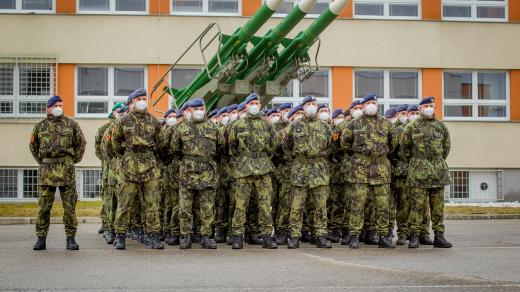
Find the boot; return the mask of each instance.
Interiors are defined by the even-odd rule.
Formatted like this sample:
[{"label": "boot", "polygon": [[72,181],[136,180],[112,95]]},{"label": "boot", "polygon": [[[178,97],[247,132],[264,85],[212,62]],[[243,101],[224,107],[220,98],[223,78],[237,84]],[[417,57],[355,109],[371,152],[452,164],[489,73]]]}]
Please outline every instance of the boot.
[{"label": "boot", "polygon": [[336,232],[332,232],[328,237],[329,237],[328,239],[333,243],[340,243],[341,241],[341,236],[339,232],[335,231]]},{"label": "boot", "polygon": [[136,231],[139,233],[137,233],[138,235],[138,241],[142,244],[146,243],[145,242],[144,232],[141,230]]},{"label": "boot", "polygon": [[255,245],[260,245],[262,244],[262,240],[259,236],[255,235],[249,235],[248,240],[248,244]]},{"label": "boot", "polygon": [[137,231],[134,229],[132,229],[131,232],[131,239],[138,241],[137,240],[139,239]]},{"label": "boot", "polygon": [[366,239],[368,231],[369,230],[363,230],[359,236],[359,242],[363,242],[364,243]]},{"label": "boot", "polygon": [[201,248],[206,249],[217,249],[217,245],[214,239],[211,239],[207,236],[202,236],[200,246],[201,244]]},{"label": "boot", "polygon": [[242,249],[243,247],[243,241],[244,241],[242,236],[234,236],[233,238],[232,249]]},{"label": "boot", "polygon": [[452,247],[452,243],[449,242],[445,239],[444,234],[443,232],[435,232],[434,243],[434,247],[439,248],[450,248]]},{"label": "boot", "polygon": [[131,238],[132,236],[132,235],[131,231],[127,231],[126,236],[126,238]]},{"label": "boot", "polygon": [[308,231],[302,231],[302,235],[301,240],[303,242],[311,242],[312,237],[310,232]]},{"label": "boot", "polygon": [[411,248],[418,248],[419,246],[419,240],[418,236],[414,234],[410,234],[409,244],[408,247]]},{"label": "boot", "polygon": [[106,227],[104,221],[103,221],[101,226],[98,230],[98,234],[102,234],[106,231]]},{"label": "boot", "polygon": [[105,240],[108,235],[109,231],[107,230],[105,230],[102,235],[102,236]]},{"label": "boot", "polygon": [[144,232],[143,239],[145,247],[146,246],[151,246],[151,239],[150,235],[151,236],[148,232]]},{"label": "boot", "polygon": [[191,235],[182,235],[180,239],[180,249],[190,249],[192,248],[192,244]]},{"label": "boot", "polygon": [[341,245],[349,245],[350,242],[352,238],[349,234],[345,234],[341,240]]},{"label": "boot", "polygon": [[180,236],[175,234],[171,236],[173,237],[172,238],[169,244],[170,245],[179,245],[180,243]]},{"label": "boot", "polygon": [[226,233],[223,229],[219,228],[218,227],[215,233],[215,242],[218,243],[226,243]]},{"label": "boot", "polygon": [[74,237],[67,237],[66,240],[66,249],[71,250],[79,250],[79,246],[76,242]]},{"label": "boot", "polygon": [[310,242],[310,244],[314,245],[318,244],[318,238],[312,234]]},{"label": "boot", "polygon": [[170,244],[172,239],[172,234],[168,232],[169,233],[166,233],[164,241],[165,244],[172,245]]},{"label": "boot", "polygon": [[276,243],[279,245],[286,245],[287,243],[287,235],[285,234],[280,234],[276,236]]},{"label": "boot", "polygon": [[33,250],[45,250],[46,248],[46,238],[44,237],[38,237],[37,241],[36,242],[33,247]]},{"label": "boot", "polygon": [[352,249],[357,249],[359,248],[360,238],[358,235],[351,235],[351,239],[349,243],[349,247]]},{"label": "boot", "polygon": [[234,238],[233,236],[228,236],[226,240],[226,244],[228,245],[232,245]]},{"label": "boot", "polygon": [[276,240],[272,237],[267,235],[263,237],[262,244],[262,248],[273,249],[277,249],[278,246]]},{"label": "boot", "polygon": [[378,240],[378,235],[375,230],[371,230],[367,231],[365,239],[365,244],[370,245],[378,245],[379,241]]},{"label": "boot", "polygon": [[392,239],[388,236],[379,236],[378,247],[381,248],[395,248],[395,247],[392,243]]},{"label": "boot", "polygon": [[106,243],[109,244],[113,244],[115,240],[115,236],[116,236],[114,232],[109,232],[105,238]]},{"label": "boot", "polygon": [[287,248],[290,249],[298,249],[299,247],[300,239],[296,237],[292,237],[288,239]]},{"label": "boot", "polygon": [[406,243],[406,239],[404,235],[398,235],[398,238],[396,242],[396,245],[405,245]]},{"label": "boot", "polygon": [[164,249],[164,245],[160,239],[160,235],[158,234],[150,234],[149,239],[150,247],[153,249]]},{"label": "boot", "polygon": [[332,243],[325,238],[327,237],[322,236],[317,238],[317,245],[316,243],[317,248],[332,248]]},{"label": "boot", "polygon": [[201,238],[199,234],[195,233],[194,232],[191,236],[191,241],[194,243],[200,243]]},{"label": "boot", "polygon": [[430,239],[429,235],[420,235],[419,238],[419,243],[423,245],[434,245],[434,242]]},{"label": "boot", "polygon": [[125,244],[126,235],[124,234],[117,234],[116,237],[114,244],[115,244],[115,248],[118,250],[124,250],[126,245]]}]

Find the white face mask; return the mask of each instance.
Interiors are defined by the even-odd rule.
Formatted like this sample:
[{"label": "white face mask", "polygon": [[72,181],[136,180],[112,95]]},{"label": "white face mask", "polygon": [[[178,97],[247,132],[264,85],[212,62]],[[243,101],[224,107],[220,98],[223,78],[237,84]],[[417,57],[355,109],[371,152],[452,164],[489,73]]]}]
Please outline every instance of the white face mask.
[{"label": "white face mask", "polygon": [[377,114],[378,108],[378,106],[374,104],[368,104],[365,108],[364,110],[366,114],[372,116],[376,114]]},{"label": "white face mask", "polygon": [[238,118],[238,114],[236,113],[232,113],[234,114],[231,114],[229,118],[229,122],[233,122],[237,120]]},{"label": "white face mask", "polygon": [[294,116],[293,121],[295,121],[299,120],[303,118],[303,115],[299,114],[299,115]]},{"label": "white face mask", "polygon": [[408,117],[408,120],[412,122],[416,120],[421,116],[418,115],[412,115]]},{"label": "white face mask", "polygon": [[221,124],[226,125],[227,125],[230,120],[230,119],[227,115],[225,118],[224,116],[221,120]]},{"label": "white face mask", "polygon": [[313,105],[310,105],[305,108],[305,110],[306,114],[310,117],[314,117],[316,115],[317,111],[317,106]]},{"label": "white face mask", "polygon": [[135,109],[140,110],[138,111],[142,111],[146,110],[147,106],[147,101],[143,100],[140,100],[135,103]]},{"label": "white face mask", "polygon": [[334,119],[334,123],[336,126],[342,123],[344,120],[343,118],[336,118],[338,119]]},{"label": "white face mask", "polygon": [[360,109],[356,109],[351,112],[351,115],[353,119],[358,119],[363,115],[363,111]]},{"label": "white face mask", "polygon": [[286,122],[289,120],[288,117],[289,112],[288,114],[288,112],[286,113],[282,116],[282,119]]},{"label": "white face mask", "polygon": [[192,116],[193,114],[193,119],[196,121],[200,121],[204,119],[205,113],[203,110],[195,110],[194,112],[193,110]]},{"label": "white face mask", "polygon": [[395,117],[388,120],[393,124],[395,124],[397,122],[397,118]]},{"label": "white face mask", "polygon": [[239,115],[239,119],[241,119],[245,117],[246,113],[240,113]]},{"label": "white face mask", "polygon": [[321,112],[319,115],[319,119],[323,121],[328,121],[330,117],[329,113],[327,112]]},{"label": "white face mask", "polygon": [[400,123],[405,124],[407,123],[408,119],[409,118],[405,115],[403,115],[399,117],[399,119]]},{"label": "white face mask", "polygon": [[260,111],[260,106],[256,105],[250,105],[248,108],[248,113],[252,115],[257,115]]},{"label": "white face mask", "polygon": [[422,114],[429,118],[433,117],[434,113],[434,109],[431,107],[426,107],[421,110]]},{"label": "white face mask", "polygon": [[51,110],[51,114],[55,117],[59,117],[63,115],[63,109],[60,107],[55,107]]},{"label": "white face mask", "polygon": [[171,117],[173,118],[168,118],[166,119],[166,123],[168,126],[172,126],[176,124],[176,118]]},{"label": "white face mask", "polygon": [[274,124],[277,124],[279,122],[280,118],[281,117],[276,116],[271,118],[271,122]]}]

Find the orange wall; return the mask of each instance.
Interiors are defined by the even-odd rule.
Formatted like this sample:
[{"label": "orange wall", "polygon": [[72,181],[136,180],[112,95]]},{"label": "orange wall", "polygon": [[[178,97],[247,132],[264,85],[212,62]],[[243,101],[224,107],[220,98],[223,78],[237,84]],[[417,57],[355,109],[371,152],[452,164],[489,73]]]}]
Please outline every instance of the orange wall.
[{"label": "orange wall", "polygon": [[341,108],[344,109],[348,107],[352,101],[353,87],[353,69],[350,67],[332,67],[332,105],[333,109]]},{"label": "orange wall", "polygon": [[422,93],[423,97],[432,96],[435,98],[435,108],[436,106],[435,114],[438,119],[442,119],[443,115],[442,84],[442,69],[423,69],[422,76]]},{"label": "orange wall", "polygon": [[56,0],[56,13],[59,14],[75,14],[76,12],[76,0]]},{"label": "orange wall", "polygon": [[348,4],[347,5],[344,9],[339,16],[339,18],[352,18],[353,16],[353,3],[352,5],[353,0],[349,0]]},{"label": "orange wall", "polygon": [[507,3],[509,3],[509,21],[512,22],[520,22],[520,1],[516,0],[511,0]]},{"label": "orange wall", "polygon": [[[168,75],[164,81],[152,95],[152,91],[155,85],[159,80],[168,70],[170,66],[168,65],[160,65],[152,64],[148,66],[148,93],[152,103],[160,96],[163,92],[162,88],[168,84],[169,77]],[[151,103],[149,105],[149,109],[151,113],[158,117],[162,118],[164,111],[165,113],[168,109],[169,94],[162,97],[162,98],[156,106],[155,110]]]},{"label": "orange wall", "polygon": [[441,0],[423,0],[422,3],[422,16],[423,20],[441,20],[442,16],[441,10],[442,8]]},{"label": "orange wall", "polygon": [[149,11],[150,15],[169,15],[170,13],[170,0],[150,0],[149,3]]},{"label": "orange wall", "polygon": [[242,15],[245,16],[251,16],[260,8],[262,4],[262,0],[242,0]]},{"label": "orange wall", "polygon": [[64,114],[67,116],[72,117],[74,116],[75,108],[74,85],[75,64],[58,64],[58,95],[60,95],[63,101],[64,105]]},{"label": "orange wall", "polygon": [[510,112],[511,120],[514,121],[520,121],[520,70],[511,70],[510,73]]}]

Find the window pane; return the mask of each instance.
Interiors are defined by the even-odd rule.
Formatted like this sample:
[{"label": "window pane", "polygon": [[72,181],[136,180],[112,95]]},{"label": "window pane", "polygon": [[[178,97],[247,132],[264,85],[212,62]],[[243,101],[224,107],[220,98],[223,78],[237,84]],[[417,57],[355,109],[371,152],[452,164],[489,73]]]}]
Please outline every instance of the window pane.
[{"label": "window pane", "polygon": [[472,99],[472,74],[468,72],[444,72],[444,99]]},{"label": "window pane", "polygon": [[479,105],[478,108],[478,116],[481,117],[492,117],[505,118],[507,115],[506,110],[506,106],[504,105]]},{"label": "window pane", "polygon": [[22,102],[22,100],[19,104],[19,113],[22,114],[45,114],[46,112],[46,102],[44,101],[32,101]]},{"label": "window pane", "polygon": [[313,74],[309,79],[305,81],[300,84],[300,96],[306,96],[311,95],[317,97],[328,97],[329,93],[328,92],[328,71],[318,71]]},{"label": "window pane", "polygon": [[83,198],[95,198],[99,197],[100,187],[101,189],[100,182],[100,171],[98,170],[84,170],[82,171],[83,175]]},{"label": "window pane", "polygon": [[379,98],[384,96],[384,71],[356,71],[355,74],[356,98],[361,98],[367,94],[370,93],[376,94]]},{"label": "window pane", "polygon": [[79,10],[88,11],[108,11],[109,9],[109,0],[80,0],[79,5]]},{"label": "window pane", "polygon": [[22,0],[22,9],[27,10],[52,10],[52,0]]},{"label": "window pane", "polygon": [[450,198],[469,198],[469,172],[467,171],[451,171],[452,180],[453,182],[450,186]]},{"label": "window pane", "polygon": [[209,12],[216,13],[238,13],[238,0],[209,0]]},{"label": "window pane", "polygon": [[409,5],[395,4],[391,4],[390,7],[390,16],[403,16],[414,17],[418,16],[418,5]]},{"label": "window pane", "polygon": [[378,16],[384,16],[384,5],[382,4],[366,4],[358,3],[356,4],[355,5],[355,14],[357,15]]},{"label": "window pane", "polygon": [[37,198],[38,194],[38,170],[34,169],[27,169],[23,170],[23,197],[26,198]]},{"label": "window pane", "polygon": [[506,73],[493,73],[478,73],[478,98],[482,100],[506,100]]},{"label": "window pane", "polygon": [[470,105],[450,105],[444,107],[444,115],[447,117],[472,117],[473,115],[472,110],[472,106]]},{"label": "window pane", "polygon": [[15,169],[0,169],[0,198],[17,198],[17,191],[18,181],[17,172],[19,172]]},{"label": "window pane", "polygon": [[202,12],[202,1],[204,0],[172,0],[172,11],[175,12]]},{"label": "window pane", "polygon": [[114,68],[115,80],[115,96],[127,96],[136,89],[144,87],[144,68]]},{"label": "window pane", "polygon": [[108,68],[78,68],[78,96],[108,96]]},{"label": "window pane", "polygon": [[51,69],[49,65],[43,63],[41,64],[36,63],[32,64],[19,64],[19,94],[26,96],[51,96]]},{"label": "window pane", "polygon": [[14,113],[13,102],[11,101],[0,101],[0,114],[10,114]]},{"label": "window pane", "polygon": [[174,69],[172,72],[172,80],[171,85],[173,88],[180,89],[185,87],[189,85],[195,78],[201,70],[199,69]]},{"label": "window pane", "polygon": [[0,9],[16,9],[16,0],[3,0],[1,1],[0,2]]},{"label": "window pane", "polygon": [[146,11],[146,0],[117,0],[116,5],[116,11],[142,11],[142,12]]},{"label": "window pane", "polygon": [[317,2],[309,14],[321,14],[324,10],[328,8],[329,5],[327,0],[323,1],[324,0],[318,0]]},{"label": "window pane", "polygon": [[390,98],[414,99],[418,99],[419,96],[418,91],[418,72],[394,72],[390,71]]},{"label": "window pane", "polygon": [[12,96],[13,94],[14,78],[14,64],[4,63],[0,63],[0,96]]},{"label": "window pane", "polygon": [[276,12],[276,13],[281,14],[287,14],[293,9],[294,5],[294,0],[284,0],[282,4],[279,7]]},{"label": "window pane", "polygon": [[505,7],[496,7],[480,6],[478,7],[477,8],[477,17],[480,18],[505,18]]},{"label": "window pane", "polygon": [[453,17],[470,18],[471,16],[471,7],[469,6],[443,6],[443,13],[444,17]]},{"label": "window pane", "polygon": [[78,113],[81,114],[103,114],[108,113],[108,103],[106,102],[78,102]]}]

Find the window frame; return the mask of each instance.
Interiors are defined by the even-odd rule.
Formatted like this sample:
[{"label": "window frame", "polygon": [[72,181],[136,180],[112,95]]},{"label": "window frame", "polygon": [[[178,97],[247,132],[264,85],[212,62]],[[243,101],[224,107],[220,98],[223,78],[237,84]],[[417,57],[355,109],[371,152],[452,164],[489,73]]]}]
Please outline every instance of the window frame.
[{"label": "window frame", "polygon": [[111,14],[116,15],[149,15],[149,8],[150,10],[149,0],[145,0],[145,11],[117,11],[116,9],[116,5],[117,1],[115,0],[108,0],[109,2],[109,9],[105,11],[89,10],[81,10],[80,7],[80,1],[82,0],[77,0],[76,3],[76,12],[77,14],[96,15],[94,14],[101,15]]},{"label": "window frame", "polygon": [[[441,11],[442,17],[440,18],[444,21],[461,21],[484,22],[509,22],[509,9],[508,11],[509,4],[509,0],[497,1],[492,2],[494,3],[484,3],[477,0],[442,0],[441,5]],[[505,13],[504,18],[481,18],[477,17],[477,7],[504,7]],[[471,17],[448,17],[444,16],[444,6],[469,6],[471,10]]]},{"label": "window frame", "polygon": [[23,0],[15,0],[15,8],[13,9],[0,9],[0,14],[51,14],[55,14],[56,12],[56,0],[51,0],[52,8],[51,10],[42,10],[34,9],[30,10],[22,9],[22,4]]},{"label": "window frame", "polygon": [[[506,122],[510,120],[510,113],[511,109],[510,104],[510,75],[508,70],[462,70],[450,69],[448,70],[443,70],[442,81],[442,99],[443,101],[442,106],[443,120],[450,121],[491,121]],[[505,73],[506,78],[505,83],[506,88],[505,89],[506,96],[505,100],[478,100],[478,73]],[[471,73],[472,79],[472,95],[470,99],[445,99],[445,72]],[[478,105],[506,105],[506,117],[478,117]],[[447,117],[445,111],[445,107],[451,105],[472,105],[472,117]]]},{"label": "window frame", "polygon": [[472,169],[450,168],[449,170],[450,176],[454,182],[453,173],[456,172],[466,172],[468,177],[466,182],[468,193],[468,198],[452,198],[451,188],[454,186],[454,183],[444,186],[444,201],[451,203],[476,203],[489,202],[489,198],[477,198],[473,188],[472,181],[474,179],[474,175],[480,172],[494,172],[496,175],[496,202],[500,202],[504,201],[504,169]]},{"label": "window frame", "polygon": [[100,174],[98,183],[101,187],[101,182],[102,178],[101,169],[99,168],[92,167],[88,168],[76,168],[76,172],[75,176],[76,180],[76,188],[79,200],[84,201],[97,201],[101,200],[100,194],[98,194],[99,196],[93,198],[89,198],[85,197],[84,188],[83,190],[84,176],[84,171],[99,171]]},{"label": "window frame", "polygon": [[[272,17],[277,18],[283,18],[287,16],[289,14],[287,13],[279,13],[275,12]],[[306,17],[303,18],[315,19],[313,18],[318,18],[320,14],[316,14],[310,13],[304,16]],[[316,5],[318,2],[325,3],[329,3],[329,1],[327,0],[317,0]],[[293,9],[298,3],[298,1],[297,0],[293,0]],[[263,3],[265,3],[265,0],[263,0]]]},{"label": "window frame", "polygon": [[[37,201],[37,197],[35,198],[28,198],[24,197],[24,170],[35,170],[39,171],[39,169],[35,167],[20,168],[10,167],[1,167],[0,169],[5,170],[15,170],[17,174],[17,181],[16,188],[17,186],[16,192],[17,196],[16,197],[6,198],[0,197],[0,202],[21,201],[26,201],[28,202]],[[39,181],[38,183],[38,189],[39,187]]]},{"label": "window frame", "polygon": [[[422,20],[422,0],[352,0],[352,11],[354,19],[374,19],[397,20]],[[412,5],[417,4],[418,14],[417,16],[390,16],[390,4],[395,4]],[[384,8],[383,16],[369,15],[356,15],[356,4],[383,4]]]},{"label": "window frame", "polygon": [[[293,96],[280,96],[274,97],[269,103],[270,105],[273,104],[291,103],[295,106],[301,103],[302,99],[306,96],[301,96],[300,91],[300,83],[296,78],[292,80],[292,90]],[[328,77],[327,83],[328,89],[328,97],[315,97],[319,105],[320,104],[327,104],[331,110],[332,108],[332,94],[333,90],[332,85],[333,87],[332,78],[332,68],[328,67],[320,68],[320,71],[327,71]]]},{"label": "window frame", "polygon": [[[173,82],[173,71],[178,70],[201,70],[205,67],[201,66],[200,67],[194,66],[180,66],[174,68],[169,72],[168,81],[168,85],[171,89]],[[174,104],[173,105],[173,101],[174,97],[169,94],[168,95],[168,109],[172,109]],[[178,89],[180,88],[175,88]]]},{"label": "window frame", "polygon": [[169,0],[170,15],[181,16],[242,16],[242,0],[237,0],[238,5],[237,12],[235,13],[230,12],[228,13],[224,13],[220,12],[220,13],[209,12],[209,0],[201,0],[203,1],[202,12],[175,12],[173,9],[173,0]]}]

